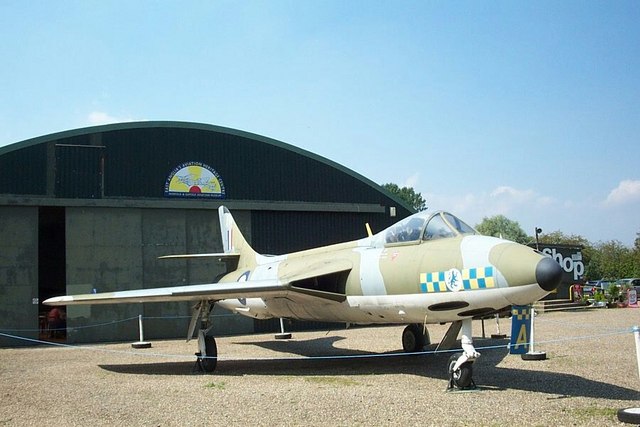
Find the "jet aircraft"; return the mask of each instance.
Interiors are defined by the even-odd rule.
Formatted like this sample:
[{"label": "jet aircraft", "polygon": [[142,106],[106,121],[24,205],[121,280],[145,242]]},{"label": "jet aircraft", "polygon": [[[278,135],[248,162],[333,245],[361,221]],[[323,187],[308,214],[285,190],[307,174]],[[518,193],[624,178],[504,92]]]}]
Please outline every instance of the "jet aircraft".
[{"label": "jet aircraft", "polygon": [[558,286],[563,271],[556,262],[529,247],[506,240],[482,235],[454,215],[446,212],[419,212],[376,234],[358,240],[277,256],[259,255],[246,241],[228,209],[222,205],[218,210],[224,253],[169,255],[161,258],[186,258],[215,257],[231,266],[226,274],[214,283],[54,297],[43,302],[48,305],[102,304],[182,301],[194,301],[194,306],[187,339],[192,339],[198,326],[199,364],[205,372],[212,372],[217,366],[217,350],[215,339],[211,334],[210,312],[215,304],[242,315],[258,319],[279,318],[361,324],[406,324],[401,341],[405,352],[420,352],[430,341],[427,324],[452,323],[437,349],[452,349],[460,333],[462,352],[451,357],[449,364],[450,385],[465,389],[472,384],[472,364],[479,355],[472,342],[472,319],[506,310],[512,305],[528,305],[540,299]]}]

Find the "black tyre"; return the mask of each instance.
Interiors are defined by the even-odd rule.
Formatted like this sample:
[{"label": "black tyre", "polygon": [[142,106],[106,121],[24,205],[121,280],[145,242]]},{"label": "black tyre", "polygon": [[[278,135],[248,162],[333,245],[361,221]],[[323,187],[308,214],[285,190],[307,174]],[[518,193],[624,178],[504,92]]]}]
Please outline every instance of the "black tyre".
[{"label": "black tyre", "polygon": [[521,359],[527,361],[535,361],[546,360],[546,353],[544,352],[535,352],[533,353],[527,353],[521,354]]},{"label": "black tyre", "polygon": [[473,383],[472,379],[473,369],[472,367],[473,363],[471,362],[466,362],[462,364],[458,370],[454,371],[454,367],[457,361],[461,354],[455,354],[450,357],[448,367],[449,377],[452,384],[456,387],[460,389],[464,389],[470,387]]},{"label": "black tyre", "polygon": [[200,362],[203,370],[208,373],[212,372],[216,369],[217,363],[217,346],[214,337],[209,336],[205,336],[205,341],[206,357],[201,358]]},{"label": "black tyre", "polygon": [[403,350],[408,353],[418,352],[423,350],[426,344],[426,339],[423,333],[423,329],[422,325],[418,324],[410,324],[403,330],[402,339]]},{"label": "black tyre", "polygon": [[628,408],[624,409],[620,409],[617,413],[618,420],[625,423],[634,424],[640,425],[640,408]]}]

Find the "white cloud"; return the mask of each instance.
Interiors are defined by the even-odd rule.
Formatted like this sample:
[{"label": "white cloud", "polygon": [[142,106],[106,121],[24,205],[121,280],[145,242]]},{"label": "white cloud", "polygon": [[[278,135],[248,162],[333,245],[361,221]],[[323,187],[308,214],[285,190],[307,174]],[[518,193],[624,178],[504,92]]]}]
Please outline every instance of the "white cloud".
[{"label": "white cloud", "polygon": [[461,194],[423,193],[430,211],[445,210],[458,216],[472,226],[479,224],[484,217],[503,215],[512,220],[517,221],[524,231],[532,235],[535,227],[541,227],[544,232],[559,230],[567,234],[578,234],[593,242],[617,239],[631,247],[640,227],[640,222],[634,209],[606,209],[616,203],[640,202],[640,181],[624,181],[612,192],[607,200],[609,204],[602,203],[600,208],[590,200],[562,200],[538,193],[534,190],[523,190],[508,186],[501,186],[489,191]]},{"label": "white cloud", "polygon": [[605,207],[612,207],[635,202],[640,200],[640,180],[622,180],[616,188],[611,191],[603,203]]},{"label": "white cloud", "polygon": [[113,116],[105,112],[99,111],[93,111],[88,115],[87,120],[90,125],[101,125],[114,123],[129,122],[136,121],[135,119],[129,118],[124,118]]},{"label": "white cloud", "polygon": [[421,173],[417,172],[407,178],[400,186],[401,187],[410,187],[415,189],[417,186],[419,182],[420,174]]},{"label": "white cloud", "polygon": [[547,215],[558,208],[556,200],[551,197],[541,195],[532,190],[522,190],[508,186],[500,186],[491,191],[472,194],[470,193],[460,195],[452,194],[446,195],[430,193],[426,195],[427,205],[436,210],[443,209],[460,216],[471,224],[477,224],[485,217],[490,217],[496,215],[504,215],[523,224],[533,222],[541,215]]},{"label": "white cloud", "polygon": [[513,203],[524,203],[530,201],[536,197],[535,193],[531,190],[519,190],[512,187],[506,186],[500,186],[493,190],[489,195],[493,198],[498,199],[506,201]]}]

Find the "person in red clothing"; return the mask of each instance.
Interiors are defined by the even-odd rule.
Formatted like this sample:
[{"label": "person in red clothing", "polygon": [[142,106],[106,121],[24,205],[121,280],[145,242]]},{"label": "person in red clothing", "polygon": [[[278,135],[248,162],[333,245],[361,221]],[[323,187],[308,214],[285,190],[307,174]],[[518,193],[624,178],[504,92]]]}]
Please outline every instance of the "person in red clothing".
[{"label": "person in red clothing", "polygon": [[65,336],[66,328],[66,313],[61,308],[55,307],[48,313],[47,319],[48,321],[49,334],[50,338],[59,337]]}]

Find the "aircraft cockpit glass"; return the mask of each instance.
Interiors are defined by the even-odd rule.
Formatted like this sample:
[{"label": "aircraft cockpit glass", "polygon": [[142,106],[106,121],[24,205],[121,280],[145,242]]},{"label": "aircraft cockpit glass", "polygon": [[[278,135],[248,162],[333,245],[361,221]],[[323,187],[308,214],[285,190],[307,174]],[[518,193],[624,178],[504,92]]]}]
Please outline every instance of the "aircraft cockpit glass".
[{"label": "aircraft cockpit glass", "polygon": [[459,234],[465,235],[466,234],[477,234],[477,232],[471,227],[458,218],[451,214],[446,212],[442,212],[433,216],[428,222],[423,236],[423,240],[432,240],[444,238],[453,237]]},{"label": "aircraft cockpit glass", "polygon": [[461,234],[477,234],[477,232],[471,227],[458,218],[453,215],[449,213],[444,212],[443,215],[448,223],[452,226]]},{"label": "aircraft cockpit glass", "polygon": [[460,235],[473,234],[478,234],[475,230],[458,218],[451,214],[446,212],[439,212],[429,215],[425,212],[419,212],[388,228],[383,234],[385,244],[392,244],[425,241],[453,237]]},{"label": "aircraft cockpit glass", "polygon": [[444,238],[453,237],[456,235],[441,215],[434,215],[429,221],[426,228],[423,236],[423,240],[432,240]]},{"label": "aircraft cockpit glass", "polygon": [[423,228],[425,220],[423,217],[417,217],[413,216],[406,219],[407,220],[402,221],[388,229],[385,236],[386,243],[394,243],[416,241],[420,240],[420,238]]}]

